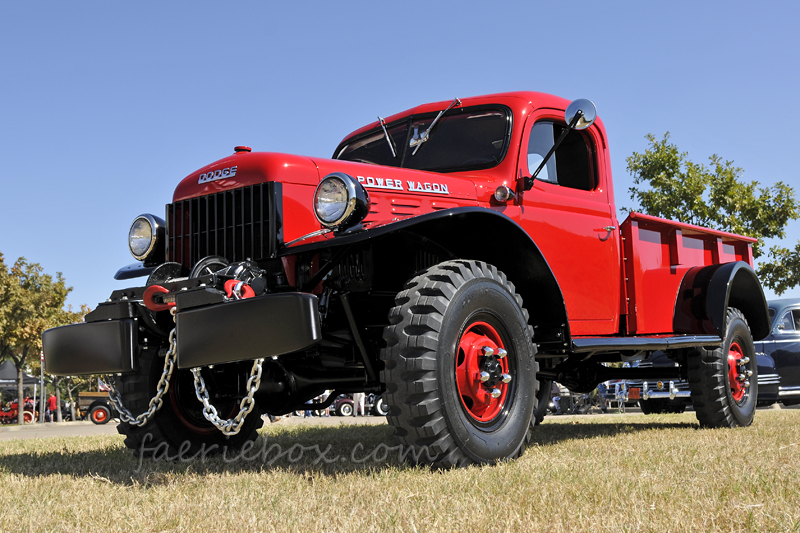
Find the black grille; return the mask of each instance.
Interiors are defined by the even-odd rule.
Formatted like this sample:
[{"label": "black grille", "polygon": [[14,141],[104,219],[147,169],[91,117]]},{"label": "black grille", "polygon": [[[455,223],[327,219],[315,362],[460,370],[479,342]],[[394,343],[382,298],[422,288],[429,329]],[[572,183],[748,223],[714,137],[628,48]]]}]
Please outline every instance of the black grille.
[{"label": "black grille", "polygon": [[258,260],[275,257],[282,240],[282,226],[281,183],[271,182],[226,191],[173,203],[167,205],[167,257],[169,261],[180,263],[189,269],[202,258],[213,255],[221,256],[233,262],[247,259]]}]

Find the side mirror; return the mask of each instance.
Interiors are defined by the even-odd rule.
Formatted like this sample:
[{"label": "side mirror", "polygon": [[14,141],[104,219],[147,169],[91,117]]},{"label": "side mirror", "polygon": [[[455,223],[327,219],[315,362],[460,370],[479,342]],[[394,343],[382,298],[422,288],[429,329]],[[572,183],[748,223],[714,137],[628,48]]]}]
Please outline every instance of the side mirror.
[{"label": "side mirror", "polygon": [[597,115],[596,108],[592,101],[585,99],[578,99],[571,102],[565,112],[565,120],[571,129],[580,130],[586,129],[592,125],[596,119]]},{"label": "side mirror", "polygon": [[597,113],[595,105],[589,99],[578,99],[571,102],[565,112],[565,120],[568,126],[559,137],[543,159],[537,169],[530,177],[524,178],[524,190],[529,190],[532,188],[534,181],[552,156],[555,151],[563,141],[570,130],[582,130],[591,126],[597,118]]}]

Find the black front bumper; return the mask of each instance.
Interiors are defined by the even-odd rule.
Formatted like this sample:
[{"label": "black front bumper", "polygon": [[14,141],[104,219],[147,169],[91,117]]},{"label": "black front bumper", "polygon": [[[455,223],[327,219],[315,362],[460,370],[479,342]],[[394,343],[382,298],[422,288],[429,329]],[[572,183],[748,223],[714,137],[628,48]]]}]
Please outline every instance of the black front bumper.
[{"label": "black front bumper", "polygon": [[[178,368],[188,368],[277,356],[302,350],[312,346],[321,340],[321,324],[316,295],[301,293],[281,293],[185,310],[176,314]],[[130,316],[111,317],[95,322],[65,326],[44,331],[43,336],[45,371],[54,375],[75,375],[135,372],[137,368],[140,320]]]}]

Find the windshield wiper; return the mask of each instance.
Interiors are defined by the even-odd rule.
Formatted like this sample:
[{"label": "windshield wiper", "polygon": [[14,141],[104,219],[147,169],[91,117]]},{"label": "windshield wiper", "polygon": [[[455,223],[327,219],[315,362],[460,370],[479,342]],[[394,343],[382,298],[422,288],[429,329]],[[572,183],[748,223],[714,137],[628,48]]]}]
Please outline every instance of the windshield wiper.
[{"label": "windshield wiper", "polygon": [[448,107],[439,113],[428,128],[419,136],[414,136],[409,143],[409,147],[414,147],[412,155],[416,154],[420,146],[429,139],[429,134],[440,118],[453,107],[462,103],[457,97]]},{"label": "windshield wiper", "polygon": [[397,158],[396,149],[393,141],[388,133],[384,120],[378,115],[378,119],[383,130],[386,140],[390,147],[393,157]]}]

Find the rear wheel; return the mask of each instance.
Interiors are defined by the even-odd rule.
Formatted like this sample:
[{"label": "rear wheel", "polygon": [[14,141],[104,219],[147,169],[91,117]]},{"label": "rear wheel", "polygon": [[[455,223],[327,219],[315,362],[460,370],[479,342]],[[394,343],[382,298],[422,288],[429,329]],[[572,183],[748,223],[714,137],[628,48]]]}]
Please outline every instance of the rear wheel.
[{"label": "rear wheel", "polygon": [[698,349],[689,354],[688,374],[692,401],[698,419],[702,427],[726,427],[747,426],[751,424],[754,418],[758,392],[758,383],[756,359],[752,336],[745,317],[738,309],[730,308],[727,313],[727,327],[722,346],[715,350]]},{"label": "rear wheel", "polygon": [[[176,457],[189,458],[201,452],[208,454],[221,453],[224,448],[235,449],[257,438],[257,429],[262,426],[261,409],[256,405],[246,418],[238,434],[227,437],[203,417],[202,406],[195,393],[192,371],[175,369],[169,383],[169,389],[163,397],[163,405],[144,426],[135,426],[125,422],[118,425],[118,431],[125,436],[125,445],[134,451],[135,455],[155,458]],[[155,395],[164,367],[164,356],[158,354],[157,349],[149,348],[142,351],[139,361],[139,372],[135,374],[126,374],[116,380],[124,406],[135,416],[147,410],[151,398]],[[224,397],[211,399],[221,417],[230,417],[238,412],[240,397],[229,394]],[[207,376],[203,376],[208,384],[215,382]]]},{"label": "rear wheel", "polygon": [[92,422],[99,425],[106,424],[111,418],[111,413],[108,407],[104,405],[96,405],[91,408],[89,413],[89,417]]},{"label": "rear wheel", "polygon": [[353,416],[353,404],[349,402],[343,401],[339,405],[336,409],[336,414],[339,416]]},{"label": "rear wheel", "polygon": [[380,375],[387,388],[384,397],[390,408],[388,419],[401,443],[412,448],[413,456],[418,462],[430,462],[443,467],[461,466],[473,463],[492,463],[517,456],[529,438],[538,387],[533,332],[521,299],[503,273],[483,262],[459,260],[445,262],[430,268],[408,282],[395,299],[396,306],[389,313],[390,326],[383,332],[388,346],[381,352],[385,367]]},{"label": "rear wheel", "polygon": [[372,409],[373,414],[376,416],[387,416],[389,412],[389,408],[382,396],[378,396],[376,399]]}]

